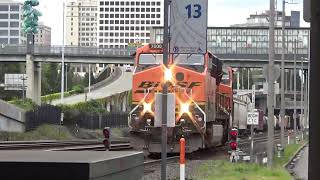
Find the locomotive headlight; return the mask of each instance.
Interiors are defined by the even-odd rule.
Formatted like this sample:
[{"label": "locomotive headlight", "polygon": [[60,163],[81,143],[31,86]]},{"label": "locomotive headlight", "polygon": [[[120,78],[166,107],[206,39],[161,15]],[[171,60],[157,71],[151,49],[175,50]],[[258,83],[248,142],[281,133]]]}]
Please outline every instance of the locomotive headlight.
[{"label": "locomotive headlight", "polygon": [[181,103],[180,108],[181,108],[180,111],[182,114],[185,113],[189,113],[189,110],[190,104],[186,103]]},{"label": "locomotive headlight", "polygon": [[170,81],[171,81],[173,76],[172,77],[172,73],[171,69],[165,68],[164,73],[164,78],[165,82]]},{"label": "locomotive headlight", "polygon": [[152,112],[152,108],[151,103],[143,103],[143,112]]}]

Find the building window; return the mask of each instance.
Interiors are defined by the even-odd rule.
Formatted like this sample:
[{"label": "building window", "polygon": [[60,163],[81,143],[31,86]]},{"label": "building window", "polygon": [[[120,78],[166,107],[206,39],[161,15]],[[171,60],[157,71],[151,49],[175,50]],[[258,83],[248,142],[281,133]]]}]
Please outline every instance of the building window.
[{"label": "building window", "polygon": [[0,22],[0,27],[8,27],[8,22]]},{"label": "building window", "polygon": [[0,14],[0,19],[8,19],[8,14]]},{"label": "building window", "polygon": [[10,40],[10,44],[19,44],[19,39],[17,38],[11,38]]},{"label": "building window", "polygon": [[10,30],[10,36],[19,36],[19,30]]},{"label": "building window", "polygon": [[1,5],[0,7],[0,11],[8,11],[8,5]]},{"label": "building window", "polygon": [[17,5],[11,5],[10,7],[10,11],[19,11],[19,6]]}]

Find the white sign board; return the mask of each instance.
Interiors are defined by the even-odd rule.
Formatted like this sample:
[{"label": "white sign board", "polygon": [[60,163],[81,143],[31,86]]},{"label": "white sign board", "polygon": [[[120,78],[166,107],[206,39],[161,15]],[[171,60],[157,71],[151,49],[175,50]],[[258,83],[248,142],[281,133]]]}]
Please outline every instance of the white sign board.
[{"label": "white sign board", "polygon": [[[175,127],[175,101],[175,94],[173,93],[168,93],[167,96],[167,127]],[[164,96],[160,93],[156,93],[155,96],[155,111],[154,126],[157,127],[162,127],[162,96]]]},{"label": "white sign board", "polygon": [[26,89],[26,83],[27,77],[26,79],[26,74],[5,74],[5,82],[4,84],[5,90],[19,90]]},{"label": "white sign board", "polygon": [[199,54],[205,54],[207,49],[207,14],[208,0],[171,0],[170,23],[170,33],[171,37],[170,42],[170,53],[176,53]]},{"label": "white sign board", "polygon": [[259,125],[259,113],[257,112],[248,112],[247,117],[247,124],[250,125]]}]

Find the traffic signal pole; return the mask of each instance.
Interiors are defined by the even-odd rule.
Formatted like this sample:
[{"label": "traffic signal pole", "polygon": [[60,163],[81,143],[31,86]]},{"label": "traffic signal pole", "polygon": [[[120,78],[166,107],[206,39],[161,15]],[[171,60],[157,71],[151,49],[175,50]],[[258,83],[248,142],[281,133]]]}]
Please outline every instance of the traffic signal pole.
[{"label": "traffic signal pole", "polygon": [[[161,155],[161,180],[166,180],[166,176],[167,150],[167,100],[168,86],[167,82],[164,82],[163,88],[162,107],[162,134],[162,138],[161,142],[162,144]],[[169,46],[169,0],[164,0],[164,23],[163,44],[163,63],[167,69],[168,67]]]},{"label": "traffic signal pole", "polygon": [[275,0],[270,0],[270,7],[269,36],[269,60],[268,77],[269,75],[268,82],[268,93],[267,97],[268,117],[268,143],[267,156],[268,160],[267,163],[268,167],[272,166],[273,159],[274,145],[274,95],[275,97],[274,90],[274,82],[275,80],[273,72],[274,64],[274,58],[275,54],[274,47],[274,31],[275,11]]}]

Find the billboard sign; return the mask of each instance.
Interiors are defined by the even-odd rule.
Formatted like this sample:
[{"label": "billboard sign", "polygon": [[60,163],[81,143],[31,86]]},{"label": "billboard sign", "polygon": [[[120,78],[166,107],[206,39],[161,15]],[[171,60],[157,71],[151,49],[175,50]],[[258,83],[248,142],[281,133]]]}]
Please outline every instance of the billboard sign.
[{"label": "billboard sign", "polygon": [[208,0],[171,0],[170,23],[170,53],[176,53],[183,54],[181,53],[190,54],[205,54],[207,50],[207,14]]}]

